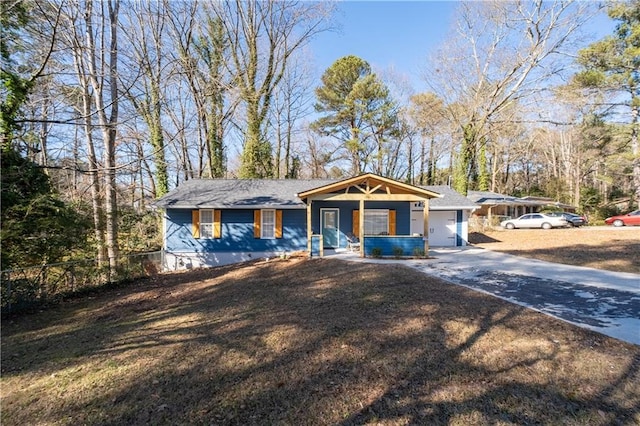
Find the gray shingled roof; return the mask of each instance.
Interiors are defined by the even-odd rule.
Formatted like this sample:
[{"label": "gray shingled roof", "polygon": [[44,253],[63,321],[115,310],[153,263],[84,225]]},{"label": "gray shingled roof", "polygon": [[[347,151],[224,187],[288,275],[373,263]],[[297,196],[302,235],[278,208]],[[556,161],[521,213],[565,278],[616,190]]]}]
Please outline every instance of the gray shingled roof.
[{"label": "gray shingled roof", "polygon": [[[304,208],[305,204],[296,196],[299,193],[337,182],[340,180],[302,179],[298,180],[240,179],[195,179],[183,182],[180,186],[158,200],[154,204],[159,208],[182,208],[187,209],[204,208]],[[479,207],[468,199],[447,186],[425,186],[421,188],[442,194],[443,198],[434,198],[429,201],[430,208],[435,210],[456,209],[471,209]]]},{"label": "gray shingled roof", "polygon": [[434,198],[429,200],[429,208],[433,210],[455,210],[460,209],[464,210],[469,209],[477,209],[479,206],[468,198],[459,193],[450,187],[445,185],[433,185],[431,186],[422,186],[422,188],[439,193],[444,197],[440,198]]},{"label": "gray shingled roof", "polygon": [[489,205],[517,205],[521,206],[526,205],[537,206],[541,204],[526,200],[513,196],[501,194],[489,191],[468,191],[467,197],[474,202],[478,204]]},{"label": "gray shingled roof", "polygon": [[336,182],[334,180],[320,180],[312,179],[304,180],[246,179],[193,179],[183,183],[178,187],[155,202],[156,206],[164,208],[304,208],[305,204],[296,196],[300,192],[308,190]]}]

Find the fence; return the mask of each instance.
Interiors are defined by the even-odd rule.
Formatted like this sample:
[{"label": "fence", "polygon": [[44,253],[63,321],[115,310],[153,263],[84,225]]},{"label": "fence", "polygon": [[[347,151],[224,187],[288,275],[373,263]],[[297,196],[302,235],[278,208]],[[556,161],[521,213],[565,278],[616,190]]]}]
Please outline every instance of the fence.
[{"label": "fence", "polygon": [[486,230],[490,230],[500,228],[500,222],[511,218],[511,216],[497,215],[493,215],[490,220],[487,216],[474,216],[469,218],[469,223],[470,231],[475,232],[485,232]]},{"label": "fence", "polygon": [[88,260],[50,264],[39,266],[0,271],[0,301],[3,314],[18,312],[58,299],[63,296],[102,286],[108,283],[118,282],[157,274],[162,269],[163,251],[144,253],[124,256],[119,259],[117,270],[110,274],[108,262],[99,263],[95,260]]}]

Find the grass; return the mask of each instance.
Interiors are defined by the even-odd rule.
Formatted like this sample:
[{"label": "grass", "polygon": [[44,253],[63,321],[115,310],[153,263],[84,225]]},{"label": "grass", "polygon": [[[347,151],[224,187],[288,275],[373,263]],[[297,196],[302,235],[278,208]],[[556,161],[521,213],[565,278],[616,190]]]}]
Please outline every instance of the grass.
[{"label": "grass", "polygon": [[476,246],[519,256],[527,257],[552,262],[620,272],[640,274],[640,227],[628,227],[622,228],[606,227],[583,227],[577,228],[544,230],[536,229],[498,230],[481,233],[474,232],[469,235],[470,242]]},{"label": "grass", "polygon": [[352,264],[333,259],[310,260],[294,258],[286,261],[266,262],[166,275],[137,282],[135,286],[110,290],[64,304],[47,311],[3,321],[2,338],[2,425],[33,424],[281,424],[285,425],[526,424],[610,425],[640,423],[640,347],[584,330],[521,307],[429,277],[399,265]]}]

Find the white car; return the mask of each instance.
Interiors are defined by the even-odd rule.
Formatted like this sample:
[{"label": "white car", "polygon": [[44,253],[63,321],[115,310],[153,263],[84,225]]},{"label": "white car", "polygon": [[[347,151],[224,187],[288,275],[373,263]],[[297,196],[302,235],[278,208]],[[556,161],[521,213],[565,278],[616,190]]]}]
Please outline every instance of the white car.
[{"label": "white car", "polygon": [[550,216],[543,213],[528,213],[530,214],[525,214],[515,219],[511,219],[503,221],[499,224],[504,228],[508,229],[523,228],[536,228],[549,229],[559,227],[565,227],[569,225],[566,219],[562,216],[558,217]]}]

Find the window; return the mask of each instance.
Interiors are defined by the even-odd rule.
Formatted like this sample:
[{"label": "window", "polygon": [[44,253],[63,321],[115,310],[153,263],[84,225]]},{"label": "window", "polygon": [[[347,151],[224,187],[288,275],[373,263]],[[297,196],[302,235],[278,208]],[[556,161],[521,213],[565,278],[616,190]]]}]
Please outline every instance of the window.
[{"label": "window", "polygon": [[277,236],[275,235],[276,221],[276,215],[275,210],[261,210],[261,227],[260,225],[261,232],[261,238],[266,239],[273,239]]},{"label": "window", "polygon": [[[363,225],[364,229],[364,235],[396,235],[396,210],[392,209],[365,209],[364,216],[364,221]],[[352,215],[352,232],[355,236],[360,237],[360,219],[359,210],[353,210]]]},{"label": "window", "polygon": [[192,236],[197,239],[202,238],[221,238],[222,234],[221,214],[221,210],[205,209],[201,210],[195,209],[192,212]]},{"label": "window", "polygon": [[214,210],[200,210],[200,238],[214,238],[213,232],[214,224]]},{"label": "window", "polygon": [[365,235],[385,235],[389,234],[389,210],[369,209],[365,209],[364,216],[364,229]]}]

